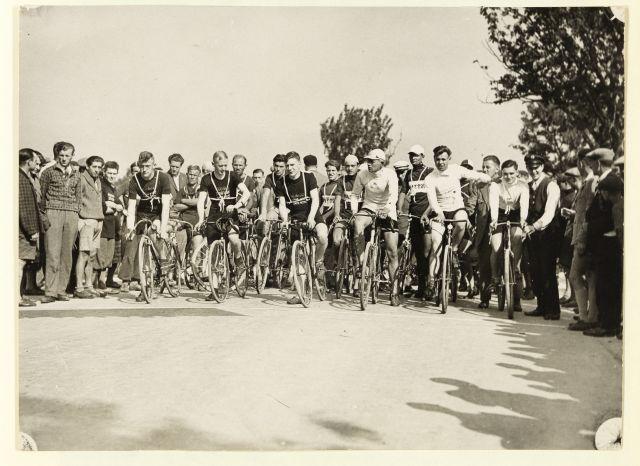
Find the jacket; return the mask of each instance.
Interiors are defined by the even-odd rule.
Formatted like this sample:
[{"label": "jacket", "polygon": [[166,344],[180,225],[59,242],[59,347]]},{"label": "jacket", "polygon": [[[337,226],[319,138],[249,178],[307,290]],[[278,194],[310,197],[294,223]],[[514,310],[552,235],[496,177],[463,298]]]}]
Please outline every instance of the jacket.
[{"label": "jacket", "polygon": [[27,174],[21,169],[19,169],[19,231],[25,238],[30,239],[32,235],[43,232],[41,219],[35,189]]}]

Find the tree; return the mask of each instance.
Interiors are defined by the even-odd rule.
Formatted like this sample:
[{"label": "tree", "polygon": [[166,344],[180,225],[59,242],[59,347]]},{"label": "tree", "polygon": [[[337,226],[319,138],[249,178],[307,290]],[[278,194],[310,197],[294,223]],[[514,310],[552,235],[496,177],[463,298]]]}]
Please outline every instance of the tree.
[{"label": "tree", "polygon": [[582,147],[595,145],[588,132],[577,129],[571,125],[565,112],[559,107],[552,105],[547,105],[537,102],[527,104],[526,110],[521,113],[523,126],[519,134],[520,144],[511,146],[521,151],[523,155],[538,154],[545,156],[555,168],[562,171],[567,168],[569,163],[575,160],[578,150]]},{"label": "tree", "polygon": [[489,35],[488,48],[507,70],[500,77],[491,80],[491,88],[494,95],[493,103],[499,104],[513,100],[535,103],[548,110],[553,113],[560,111],[567,120],[567,125],[580,133],[584,133],[592,145],[610,147],[619,155],[623,155],[624,129],[624,24],[614,17],[609,8],[483,8],[479,10],[488,23]]},{"label": "tree", "polygon": [[350,154],[356,155],[361,162],[365,155],[374,148],[379,148],[386,151],[392,140],[388,135],[393,125],[391,118],[387,115],[382,113],[384,105],[367,109],[345,106],[337,118],[333,116],[321,123],[320,135],[328,158],[342,163],[345,157]]}]

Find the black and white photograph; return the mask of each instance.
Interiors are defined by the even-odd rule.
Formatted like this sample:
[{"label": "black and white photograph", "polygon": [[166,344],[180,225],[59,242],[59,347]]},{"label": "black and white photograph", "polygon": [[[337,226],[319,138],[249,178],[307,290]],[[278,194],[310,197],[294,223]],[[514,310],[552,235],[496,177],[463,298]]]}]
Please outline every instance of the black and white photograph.
[{"label": "black and white photograph", "polygon": [[[15,324],[15,432],[5,431],[25,457],[43,452],[185,451],[212,452],[583,450],[624,452],[631,441],[622,431],[635,415],[628,410],[626,366],[634,281],[625,245],[632,241],[627,225],[635,173],[625,173],[629,126],[629,5],[550,6],[126,5],[16,5],[14,13],[15,106],[12,181],[14,228],[7,237],[15,300],[4,309]],[[613,455],[608,464],[630,464]]]}]

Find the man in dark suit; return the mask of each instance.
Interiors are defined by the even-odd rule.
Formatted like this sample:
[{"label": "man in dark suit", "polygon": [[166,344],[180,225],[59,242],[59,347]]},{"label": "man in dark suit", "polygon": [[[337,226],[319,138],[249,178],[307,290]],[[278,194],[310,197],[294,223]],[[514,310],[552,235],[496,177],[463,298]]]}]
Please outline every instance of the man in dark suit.
[{"label": "man in dark suit", "polygon": [[[475,229],[470,256],[477,259],[478,263],[479,282],[478,286],[481,300],[479,304],[479,308],[487,308],[491,297],[491,287],[490,289],[491,277],[490,258],[491,250],[489,240],[490,208],[489,205],[489,189],[490,183],[474,183],[470,188],[465,207],[469,216],[475,223]],[[499,175],[500,161],[496,155],[488,155],[483,158],[482,169],[484,173],[490,176],[493,180]]]},{"label": "man in dark suit", "polygon": [[171,181],[171,192],[173,200],[173,205],[180,201],[177,198],[179,193],[187,183],[187,178],[186,174],[180,172],[181,168],[184,163],[184,159],[179,153],[174,153],[168,157],[169,167],[168,174],[170,175]]},{"label": "man in dark suit", "polygon": [[598,327],[585,330],[583,334],[591,336],[614,336],[618,332],[621,316],[622,294],[622,256],[613,219],[612,204],[603,191],[622,192],[622,181],[613,171],[613,164],[614,154],[611,149],[599,148],[588,153],[586,159],[596,176],[593,184],[596,191],[593,200],[587,210],[585,216],[586,243],[580,253],[588,255],[590,267],[595,271],[596,279],[596,299],[598,306]]},{"label": "man in dark suit", "polygon": [[[32,149],[25,148],[19,151],[19,228],[18,236],[19,256],[18,285],[22,280],[23,270],[28,261],[32,261],[36,259],[38,243],[41,234],[43,230],[37,195],[33,183],[30,178],[30,172],[34,169],[36,164],[35,159],[37,156]],[[34,302],[20,296],[19,307],[34,306]]]}]

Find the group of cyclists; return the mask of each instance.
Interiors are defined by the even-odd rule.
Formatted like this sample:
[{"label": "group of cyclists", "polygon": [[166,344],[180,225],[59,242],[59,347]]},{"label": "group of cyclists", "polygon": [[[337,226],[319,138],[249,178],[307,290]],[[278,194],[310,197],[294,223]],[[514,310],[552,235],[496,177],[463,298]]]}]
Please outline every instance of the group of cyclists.
[{"label": "group of cyclists", "polygon": [[[267,269],[255,280],[263,280],[268,285],[274,283],[277,253],[277,239],[271,245],[266,264],[257,263],[258,245],[247,254],[241,245],[249,238],[241,234],[250,225],[258,244],[262,238],[280,235],[294,224],[303,226],[311,239],[314,277],[320,283],[322,299],[327,285],[359,295],[363,286],[373,286],[361,278],[369,269],[365,264],[365,247],[373,228],[380,232],[380,275],[375,280],[386,282],[390,305],[398,305],[402,296],[409,294],[424,300],[439,299],[442,286],[442,238],[448,233],[447,243],[451,250],[453,279],[458,282],[459,256],[468,263],[468,246],[476,240],[477,230],[470,220],[467,197],[477,195],[484,187],[487,192],[488,231],[483,240],[490,248],[491,282],[482,284],[472,267],[467,275],[469,289],[483,284],[480,307],[487,307],[491,291],[499,285],[499,257],[506,229],[498,226],[508,225],[516,280],[520,280],[523,238],[528,230],[529,186],[520,177],[517,163],[510,159],[501,164],[495,156],[484,157],[482,171],[475,171],[468,162],[459,165],[451,162],[452,151],[444,144],[433,149],[433,167],[427,165],[424,148],[416,144],[408,150],[409,162],[399,161],[392,165],[382,149],[372,149],[361,161],[354,155],[347,155],[342,162],[331,160],[326,163],[326,182],[314,166],[317,162],[312,155],[302,159],[296,151],[275,155],[268,173],[256,168],[252,176],[245,174],[246,158],[238,154],[232,160],[232,169],[228,168],[230,160],[224,151],[214,152],[211,171],[204,172],[196,165],[188,166],[184,185],[179,180],[180,163],[165,173],[156,168],[153,154],[142,152],[136,165],[141,169],[131,177],[128,190],[127,227],[133,239],[144,232],[134,228],[141,219],[149,219],[161,240],[172,232],[178,243],[184,270],[188,265],[192,271],[209,269],[198,261],[212,261],[200,252],[202,248],[222,239],[226,241],[231,272],[244,280],[249,280],[248,267]],[[400,274],[398,255],[408,229],[412,246],[411,273],[402,269],[402,281],[394,279]],[[341,266],[340,246],[348,236],[349,272],[336,274]],[[295,282],[295,269],[290,265],[283,284]],[[304,302],[299,292],[287,301],[291,304]],[[280,260],[292,260],[290,243],[288,253],[280,254]],[[518,293],[514,305],[515,310],[521,310]],[[215,288],[206,299],[216,299]],[[187,223],[189,248],[185,248]],[[135,256],[135,243],[129,250]]]}]

